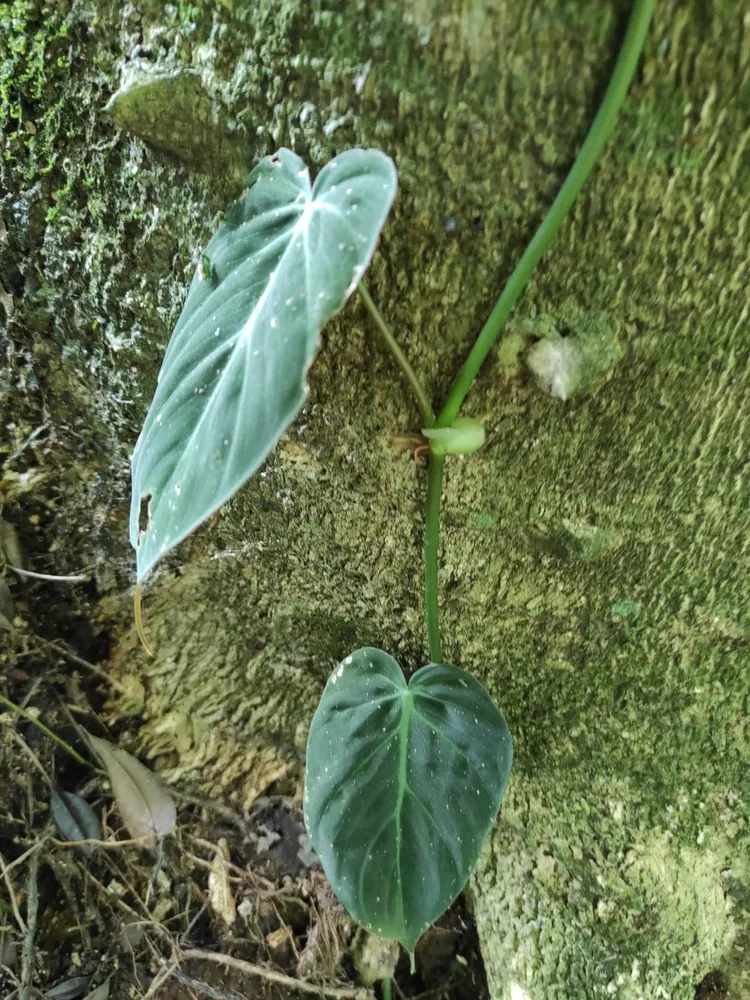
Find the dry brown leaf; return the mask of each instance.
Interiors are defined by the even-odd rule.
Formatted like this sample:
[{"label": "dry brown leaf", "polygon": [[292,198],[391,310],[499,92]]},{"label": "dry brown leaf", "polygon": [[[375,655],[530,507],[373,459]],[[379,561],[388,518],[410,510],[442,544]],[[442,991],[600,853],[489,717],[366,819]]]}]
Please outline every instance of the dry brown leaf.
[{"label": "dry brown leaf", "polygon": [[215,856],[212,863],[213,867],[208,879],[209,893],[209,901],[211,908],[225,923],[228,927],[232,925],[236,918],[236,906],[229,879],[229,869],[230,855],[228,843],[225,838],[220,838],[218,842]]},{"label": "dry brown leaf", "polygon": [[16,530],[9,522],[0,519],[0,552],[6,561],[12,566],[22,568],[26,568],[27,562],[20,544]]},{"label": "dry brown leaf", "polygon": [[0,305],[2,305],[5,311],[7,320],[11,319],[15,312],[15,307],[13,298],[11,294],[8,294],[0,281]]},{"label": "dry brown leaf", "polygon": [[132,837],[152,843],[159,837],[163,837],[170,833],[176,824],[176,807],[171,795],[158,777],[137,759],[127,752],[103,739],[89,735],[92,748],[107,771],[120,814]]}]

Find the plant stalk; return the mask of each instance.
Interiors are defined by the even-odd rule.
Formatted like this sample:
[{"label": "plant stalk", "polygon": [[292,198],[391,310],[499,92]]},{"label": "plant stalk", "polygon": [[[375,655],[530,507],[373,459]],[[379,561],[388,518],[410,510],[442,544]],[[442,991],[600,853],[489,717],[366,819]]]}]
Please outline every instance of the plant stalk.
[{"label": "plant stalk", "polygon": [[429,654],[431,663],[443,663],[439,627],[438,575],[439,555],[439,520],[445,458],[431,454],[428,479],[424,540],[425,605]]},{"label": "plant stalk", "polygon": [[[451,426],[471,386],[510,313],[526,286],[537,264],[549,246],[583,186],[613,129],[620,108],[626,96],[641,54],[655,6],[655,0],[635,0],[624,41],[602,103],[580,151],[559,193],[508,281],[451,388],[445,403],[437,418],[437,427]],[[433,455],[430,460],[424,542],[425,598],[428,641],[431,662],[442,662],[439,627],[438,576],[439,522],[444,460]]]},{"label": "plant stalk", "polygon": [[411,387],[417,399],[424,426],[431,427],[435,425],[435,415],[429,398],[417,375],[363,284],[359,284],[358,288],[359,294],[387,345],[392,355]]},{"label": "plant stalk", "polygon": [[437,420],[437,426],[446,427],[452,424],[472,384],[516,302],[526,286],[537,264],[549,246],[568,213],[613,130],[618,113],[626,96],[641,54],[655,6],[655,0],[635,0],[625,37],[609,84],[601,105],[577,158],[555,200],[508,281],[451,388]]},{"label": "plant stalk", "polygon": [[392,1000],[392,982],[391,978],[387,978],[382,981],[382,1000]]}]

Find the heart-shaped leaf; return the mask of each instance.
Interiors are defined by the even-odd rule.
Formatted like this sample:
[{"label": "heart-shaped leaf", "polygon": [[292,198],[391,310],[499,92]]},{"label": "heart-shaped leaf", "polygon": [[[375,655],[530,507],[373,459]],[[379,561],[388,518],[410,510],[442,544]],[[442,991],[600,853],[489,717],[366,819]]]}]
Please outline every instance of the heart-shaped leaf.
[{"label": "heart-shaped leaf", "polygon": [[396,191],[396,170],[391,160],[379,151],[355,149],[343,153],[323,167],[313,186],[304,162],[290,150],[284,149],[261,161],[248,177],[248,192],[231,207],[222,226],[208,244],[182,313],[168,345],[155,395],[134,453],[130,537],[137,554],[139,580],[165,554],[235,493],[267,456],[303,404],[307,394],[306,373],[316,353],[321,326],[340,309],[356,287],[369,262]]},{"label": "heart-shaped leaf", "polygon": [[427,665],[415,673],[407,685],[398,663],[383,651],[364,647],[345,659],[332,673],[312,721],[308,742],[304,805],[307,828],[334,891],[353,916],[372,933],[399,940],[411,954],[421,933],[447,908],[464,887],[499,808],[512,766],[512,744],[507,725],[482,685],[470,675],[450,665]]},{"label": "heart-shaped leaf", "polygon": [[[64,791],[58,792],[52,788],[50,810],[52,818],[63,837],[67,841],[100,840],[102,833],[101,827],[98,817],[89,803],[79,795]],[[93,853],[93,845],[83,844],[77,850],[89,858]]]},{"label": "heart-shaped leaf", "polygon": [[159,778],[132,755],[109,742],[89,734],[88,739],[107,772],[121,816],[132,837],[144,839],[148,843],[153,843],[157,837],[163,837],[170,833],[176,822],[176,807],[170,794]]}]

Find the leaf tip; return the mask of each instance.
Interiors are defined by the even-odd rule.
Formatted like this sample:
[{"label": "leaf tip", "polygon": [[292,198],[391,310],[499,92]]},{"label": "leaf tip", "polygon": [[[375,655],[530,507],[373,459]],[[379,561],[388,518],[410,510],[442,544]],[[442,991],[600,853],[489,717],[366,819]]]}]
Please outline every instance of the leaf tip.
[{"label": "leaf tip", "polygon": [[142,585],[139,581],[135,589],[134,605],[134,615],[137,634],[140,641],[147,654],[152,657],[155,655],[146,638],[142,620],[141,605]]}]

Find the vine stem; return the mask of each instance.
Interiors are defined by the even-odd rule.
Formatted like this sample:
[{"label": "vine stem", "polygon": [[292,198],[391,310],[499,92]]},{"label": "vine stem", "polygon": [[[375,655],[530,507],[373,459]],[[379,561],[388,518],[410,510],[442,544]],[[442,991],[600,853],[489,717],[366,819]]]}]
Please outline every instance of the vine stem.
[{"label": "vine stem", "polygon": [[[636,0],[618,58],[604,98],[576,160],[556,198],[502,292],[451,388],[445,403],[437,418],[437,427],[446,427],[452,424],[473,382],[511,311],[527,284],[537,264],[551,243],[592,169],[613,129],[620,108],[626,96],[641,54],[655,6],[655,0]],[[424,539],[424,559],[426,619],[430,657],[433,662],[442,662],[439,626],[438,589],[439,522],[444,460],[433,455],[430,460]]]},{"label": "vine stem", "polygon": [[627,93],[641,54],[655,6],[655,0],[636,0],[616,65],[602,103],[575,162],[556,198],[508,281],[451,388],[437,420],[437,426],[446,427],[452,424],[473,382],[511,311],[527,284],[537,264],[549,246],[568,213],[613,130],[618,113]]},{"label": "vine stem", "polygon": [[392,982],[391,978],[387,978],[382,981],[382,1000],[392,1000]]},{"label": "vine stem", "polygon": [[392,355],[411,387],[417,399],[425,427],[432,427],[435,423],[435,415],[430,400],[415,371],[406,357],[364,285],[360,284],[358,288],[359,294],[387,345]]},{"label": "vine stem", "polygon": [[439,553],[439,518],[445,459],[433,454],[430,458],[428,478],[424,539],[425,603],[429,654],[431,663],[442,663],[442,655],[439,626],[438,575]]}]

